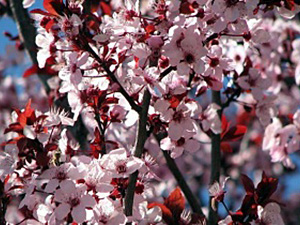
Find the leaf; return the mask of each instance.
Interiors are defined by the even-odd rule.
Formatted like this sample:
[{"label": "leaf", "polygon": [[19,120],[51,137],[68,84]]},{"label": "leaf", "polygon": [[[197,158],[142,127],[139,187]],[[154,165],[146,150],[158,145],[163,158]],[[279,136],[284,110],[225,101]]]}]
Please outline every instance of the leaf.
[{"label": "leaf", "polygon": [[21,110],[16,110],[17,115],[18,113],[18,118],[17,120],[23,128],[24,128],[27,123],[27,125],[31,125],[35,122],[36,118],[34,110],[31,107],[31,99],[29,99],[26,105],[24,112],[19,111]]},{"label": "leaf", "polygon": [[246,192],[246,193],[251,195],[254,194],[255,189],[254,185],[252,181],[247,175],[243,174],[241,174],[241,180],[243,185]]},{"label": "leaf", "polygon": [[296,0],[284,0],[284,4],[285,8],[289,9],[290,11],[294,11],[295,9],[295,2],[294,1]]},{"label": "leaf", "polygon": [[233,151],[232,147],[231,146],[228,142],[221,142],[221,150],[225,153],[232,153]]},{"label": "leaf", "polygon": [[180,188],[177,187],[169,196],[169,197],[165,199],[164,204],[166,206],[170,209],[173,215],[174,219],[179,219],[181,214],[185,207],[185,200],[181,192]]},{"label": "leaf", "polygon": [[37,165],[44,167],[46,167],[48,164],[50,160],[50,158],[47,154],[47,152],[37,152],[36,157],[36,158]]},{"label": "leaf", "polygon": [[242,138],[247,131],[247,127],[242,125],[236,125],[238,126],[231,127],[227,132],[222,135],[222,141],[236,141]]},{"label": "leaf", "polygon": [[230,126],[230,122],[228,122],[225,115],[222,115],[222,136],[221,134],[222,138],[228,131]]},{"label": "leaf", "polygon": [[52,14],[44,11],[40,9],[34,9],[29,12],[33,14],[38,14],[46,16],[54,16]]},{"label": "leaf", "polygon": [[18,123],[13,123],[9,125],[9,127],[4,130],[4,134],[6,134],[10,132],[13,132],[22,133],[23,129],[23,125],[22,127],[21,124],[17,122]]},{"label": "leaf", "polygon": [[106,3],[101,1],[100,4],[101,9],[104,15],[107,15],[112,16],[112,10],[110,5]]},{"label": "leaf", "polygon": [[51,14],[57,16],[62,15],[63,9],[64,9],[63,0],[44,0],[43,5],[46,10]]},{"label": "leaf", "polygon": [[182,2],[179,9],[181,14],[190,14],[194,12],[194,10],[191,3],[187,2],[183,2],[183,4]]},{"label": "leaf", "polygon": [[37,64],[35,64],[30,67],[31,68],[26,69],[23,75],[24,78],[26,78],[37,73],[38,73],[38,71],[39,69]]},{"label": "leaf", "polygon": [[276,178],[268,177],[263,171],[262,178],[262,179],[258,185],[257,184],[256,192],[258,200],[258,203],[262,203],[270,198],[272,194],[276,191],[278,184],[278,179]]},{"label": "leaf", "polygon": [[150,203],[148,206],[149,209],[153,208],[157,206],[160,207],[160,208],[162,212],[162,216],[164,221],[169,225],[175,224],[174,223],[173,217],[172,213],[168,207],[161,203],[159,203],[153,202],[155,203]]}]

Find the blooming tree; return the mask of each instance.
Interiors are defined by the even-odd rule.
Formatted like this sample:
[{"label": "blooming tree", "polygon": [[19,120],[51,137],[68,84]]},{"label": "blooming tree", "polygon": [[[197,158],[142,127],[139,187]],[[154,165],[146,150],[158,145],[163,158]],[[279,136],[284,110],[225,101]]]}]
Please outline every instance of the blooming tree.
[{"label": "blooming tree", "polygon": [[[289,0],[155,0],[151,1],[133,0],[43,0],[43,8],[35,8],[35,0],[0,0],[0,15],[13,17],[20,33],[16,36],[7,32],[5,34],[15,45],[8,48],[6,55],[0,55],[0,129],[1,133],[0,170],[0,224],[99,224],[103,225],[132,224],[204,225],[257,224],[272,225],[297,224],[300,220],[292,211],[299,210],[299,198],[284,199],[285,188],[284,177],[286,172],[297,173],[295,158],[300,147],[300,89],[300,26],[295,16],[300,10],[299,1]],[[22,78],[7,75],[8,68],[23,64],[28,55],[33,65],[26,68]]]}]

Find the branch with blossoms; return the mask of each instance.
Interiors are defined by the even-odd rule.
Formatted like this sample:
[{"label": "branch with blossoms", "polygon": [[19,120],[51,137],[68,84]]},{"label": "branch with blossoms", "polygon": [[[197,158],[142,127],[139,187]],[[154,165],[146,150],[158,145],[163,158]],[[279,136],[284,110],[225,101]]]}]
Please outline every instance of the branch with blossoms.
[{"label": "branch with blossoms", "polygon": [[[130,224],[148,225],[153,224],[181,225],[210,224],[226,225],[233,224],[284,224],[284,220],[294,220],[284,208],[284,185],[278,187],[285,169],[295,170],[294,154],[300,149],[299,76],[299,28],[293,16],[300,11],[300,6],[294,1],[269,1],[185,0],[179,1],[159,0],[149,3],[145,1],[109,1],[43,0],[43,9],[30,10],[30,18],[24,9],[34,4],[34,0],[1,0],[0,11],[14,17],[19,29],[19,37],[6,32],[7,37],[16,44],[18,55],[26,49],[34,65],[25,71],[23,83],[28,84],[26,102],[12,100],[23,95],[12,88],[14,80],[2,75],[7,69],[0,66],[0,111],[0,129],[3,133],[0,155],[1,203],[1,221],[11,224]],[[31,83],[35,73],[52,75],[43,80],[51,105],[42,107],[42,96],[34,93],[35,83]],[[17,59],[4,61],[0,55],[0,65],[13,65]],[[64,110],[54,107],[58,105],[67,106]],[[86,131],[80,129],[77,124],[82,124]],[[280,18],[291,19],[287,23]],[[256,174],[262,174],[261,180]]]}]

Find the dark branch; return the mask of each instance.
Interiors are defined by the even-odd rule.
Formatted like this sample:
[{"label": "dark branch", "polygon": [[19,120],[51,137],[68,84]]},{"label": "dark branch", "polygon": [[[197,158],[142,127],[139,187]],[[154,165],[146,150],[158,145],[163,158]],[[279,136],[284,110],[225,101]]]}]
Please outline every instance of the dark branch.
[{"label": "dark branch", "polygon": [[[21,0],[9,0],[9,5],[12,12],[13,17],[17,25],[20,37],[23,42],[25,48],[33,64],[37,65],[38,64],[37,57],[37,47],[35,43],[36,35],[36,30],[26,9],[23,8],[23,4]],[[50,92],[50,88],[47,82],[48,76],[44,74],[38,74],[39,77],[44,87],[47,94]]]},{"label": "dark branch", "polygon": [[[144,93],[143,100],[142,109],[139,114],[138,131],[136,137],[136,141],[134,155],[136,157],[141,158],[144,149],[144,145],[148,137],[147,132],[148,111],[150,103],[151,97],[151,95],[147,88]],[[132,210],[134,198],[135,189],[136,183],[138,176],[138,170],[129,177],[129,183],[127,188],[127,192],[125,198],[125,212],[126,216],[132,216]]]},{"label": "dark branch", "polygon": [[[211,140],[211,144],[212,142],[211,149],[211,167],[210,184],[212,184],[216,181],[220,182],[219,181],[221,165],[221,148],[220,150],[221,142],[221,135],[219,134],[214,134],[212,131]],[[213,225],[217,224],[218,218],[218,213],[212,207],[210,203],[209,205],[209,216],[208,223],[209,225]],[[221,106],[221,98],[220,91],[212,91],[212,102],[217,104],[217,105]],[[218,113],[219,118],[221,119],[222,110],[219,110]],[[211,203],[211,199],[210,197],[210,201]]]},{"label": "dark branch", "polygon": [[[163,150],[162,151],[164,156],[166,160],[168,168],[175,178],[178,184],[185,196],[194,213],[196,213],[202,216],[204,216],[204,214],[201,208],[201,206],[198,200],[192,192],[185,179],[178,167],[175,161],[170,157],[169,153]],[[160,143],[160,140],[164,138],[157,135],[155,135],[155,137],[158,143]]]}]

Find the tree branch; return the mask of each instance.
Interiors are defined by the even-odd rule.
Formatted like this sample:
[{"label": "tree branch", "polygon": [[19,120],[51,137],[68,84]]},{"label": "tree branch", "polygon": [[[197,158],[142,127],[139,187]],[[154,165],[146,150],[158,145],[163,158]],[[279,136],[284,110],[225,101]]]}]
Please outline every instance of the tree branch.
[{"label": "tree branch", "polygon": [[[148,137],[147,134],[147,129],[148,111],[150,103],[151,97],[151,95],[147,88],[144,93],[143,99],[142,108],[139,114],[138,131],[137,131],[135,148],[134,155],[136,157],[141,158],[144,149],[144,145]],[[136,172],[129,176],[129,183],[127,188],[127,192],[125,198],[125,212],[126,216],[132,216],[132,210],[134,198],[134,195],[136,183],[138,176],[138,171],[136,171]]]},{"label": "tree branch", "polygon": [[[210,184],[212,184],[216,181],[218,181],[219,183],[221,164],[221,154],[220,150],[221,140],[221,135],[219,134],[214,134],[212,131],[211,140],[211,144],[212,142],[211,149],[211,167]],[[213,210],[211,204],[212,206],[211,202],[212,198],[210,198],[209,211],[209,216],[208,223],[209,225],[213,225],[217,224],[218,219],[218,215],[217,211]],[[217,104],[217,105],[221,106],[221,98],[220,91],[212,91],[212,102]],[[219,110],[218,113],[219,118],[221,119],[222,111],[223,110]]]},{"label": "tree branch", "polygon": [[[178,184],[185,196],[193,212],[198,214],[202,216],[204,216],[204,214],[201,208],[201,204],[192,192],[190,188],[185,180],[174,159],[170,157],[169,153],[166,151],[162,150],[164,157],[166,160],[168,168],[175,178]],[[160,143],[160,142],[163,138],[158,135],[154,135],[158,143]]]},{"label": "tree branch", "polygon": [[5,194],[4,185],[4,181],[3,183],[0,179],[0,224],[6,224],[5,215],[8,202],[8,199]]},{"label": "tree branch", "polygon": [[[12,12],[13,17],[17,25],[18,31],[19,31],[19,35],[30,58],[33,64],[37,65],[38,64],[37,57],[37,47],[35,43],[36,35],[36,30],[32,23],[31,19],[26,9],[24,9],[23,4],[21,0],[8,0],[10,8]],[[44,74],[37,74],[40,79],[44,87],[47,94],[49,93],[51,89],[50,88],[47,82],[48,78],[48,76]]]},{"label": "tree branch", "polygon": [[109,69],[105,63],[94,51],[89,45],[87,42],[85,46],[87,50],[92,56],[101,66],[111,79],[111,80],[119,85],[120,90],[119,90],[122,95],[123,95],[130,105],[135,111],[139,113],[142,110],[140,106],[136,104],[134,100],[127,92],[123,87],[119,81],[116,77],[114,73]]}]

